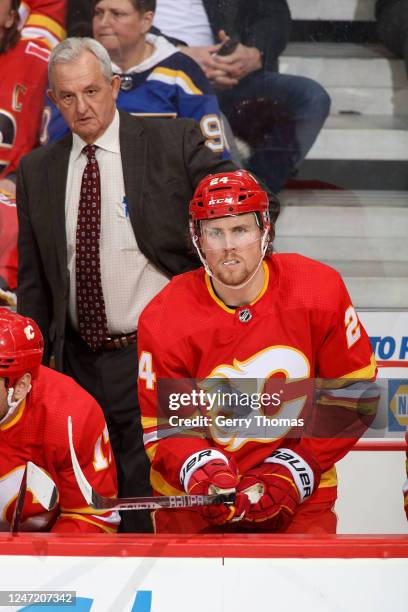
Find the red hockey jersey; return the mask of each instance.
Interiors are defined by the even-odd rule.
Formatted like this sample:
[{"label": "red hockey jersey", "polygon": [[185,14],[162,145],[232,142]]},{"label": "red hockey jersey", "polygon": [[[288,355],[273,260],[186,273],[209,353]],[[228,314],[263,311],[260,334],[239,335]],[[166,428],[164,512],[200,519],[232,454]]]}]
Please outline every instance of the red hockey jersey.
[{"label": "red hockey jersey", "polygon": [[[177,436],[177,419],[171,427],[168,421],[158,423],[157,392],[159,379],[257,379],[265,386],[268,380],[277,375],[289,379],[339,379],[336,386],[349,389],[343,398],[336,389],[333,394],[322,395],[321,404],[325,410],[339,410],[349,412],[357,406],[358,393],[351,390],[357,380],[373,380],[376,374],[376,366],[369,339],[359,320],[340,275],[329,267],[296,254],[275,254],[264,261],[265,283],[262,291],[253,303],[236,309],[227,307],[214,293],[209,277],[201,269],[175,277],[146,308],[140,317],[138,329],[139,367],[139,393],[146,446],[151,462],[152,485],[158,494],[179,494],[183,492],[180,482],[180,471],[185,461],[191,454],[211,446],[234,458],[241,473],[261,463],[278,447],[291,447],[297,440],[287,438],[289,427],[274,438],[236,435],[210,423],[206,438],[193,434],[183,437]],[[301,444],[314,455],[324,472],[320,487],[333,487],[336,483],[334,464],[352,447],[360,433],[337,439],[302,437]],[[300,409],[293,413],[294,404],[289,402],[283,406],[279,415],[283,416],[291,404],[292,416],[300,414]],[[369,396],[368,408],[376,400]]]},{"label": "red hockey jersey", "polygon": [[22,156],[38,144],[47,82],[47,67],[50,51],[65,35],[64,27],[66,9],[64,0],[29,0],[28,5],[30,13],[21,32],[22,36],[18,44],[0,56],[0,177],[3,178],[15,171]]},{"label": "red hockey jersey", "polygon": [[3,419],[0,425],[0,505],[1,509],[0,530],[9,530],[23,474],[27,461],[31,461],[46,472],[56,485],[59,494],[57,506],[53,512],[46,512],[29,491],[26,496],[20,529],[25,531],[116,532],[120,520],[117,512],[98,512],[88,507],[75,480],[70,457],[67,429],[67,417],[72,415],[74,444],[79,461],[87,478],[99,493],[105,496],[117,496],[116,472],[107,429],[101,409],[95,400],[70,378],[41,365],[39,377],[33,381],[33,387],[26,399],[9,418]]},{"label": "red hockey jersey", "polygon": [[18,262],[17,245],[18,225],[17,212],[15,198],[8,194],[0,190],[0,284],[2,288],[4,284],[1,279],[5,282],[6,289],[14,291],[17,286],[17,274]]}]

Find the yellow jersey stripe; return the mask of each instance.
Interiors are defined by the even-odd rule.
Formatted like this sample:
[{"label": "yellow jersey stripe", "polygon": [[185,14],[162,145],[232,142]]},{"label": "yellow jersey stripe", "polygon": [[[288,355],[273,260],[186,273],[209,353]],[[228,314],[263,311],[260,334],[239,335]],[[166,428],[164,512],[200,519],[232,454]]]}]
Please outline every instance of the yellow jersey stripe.
[{"label": "yellow jersey stripe", "polygon": [[181,81],[181,84],[184,85],[183,89],[188,93],[199,95],[203,95],[203,92],[198,88],[187,74],[182,71],[169,69],[169,68],[160,67],[153,70],[149,78],[150,80],[156,76],[160,77],[160,75],[177,81]]},{"label": "yellow jersey stripe", "polygon": [[169,484],[163,477],[160,473],[152,469],[151,471],[150,478],[153,489],[162,495],[181,495],[186,493],[182,489],[178,489]]},{"label": "yellow jersey stripe", "polygon": [[5,424],[0,425],[0,431],[4,431],[10,428],[18,422],[21,418],[24,412],[24,411],[26,404],[26,400],[24,399],[21,403],[12,419],[8,422],[3,423]]},{"label": "yellow jersey stripe", "polygon": [[[143,428],[146,429],[153,427],[157,427],[158,423],[157,418],[151,417],[143,417],[142,415],[141,419],[141,423]],[[163,421],[164,422],[165,422],[164,418]]]},{"label": "yellow jersey stripe", "polygon": [[[205,272],[205,280],[208,292],[212,298],[222,309],[231,314],[235,314],[237,308],[229,308],[216,294],[213,288],[209,275]],[[264,272],[264,279],[263,286],[260,292],[256,298],[250,303],[251,306],[257,303],[262,297],[265,293],[267,289],[269,282],[269,269],[265,261],[263,261],[262,264]]]},{"label": "yellow jersey stripe", "polygon": [[375,375],[376,369],[377,367],[375,357],[372,353],[370,360],[370,364],[365,367],[350,373],[344,375],[342,378],[362,379],[366,379],[371,380]]},{"label": "yellow jersey stripe", "polygon": [[333,464],[333,467],[323,473],[318,488],[334,487],[337,486],[337,475],[336,468]]},{"label": "yellow jersey stripe", "polygon": [[32,13],[28,18],[26,22],[24,27],[32,26],[37,28],[44,28],[60,40],[66,37],[66,32],[63,26],[51,18],[47,16],[35,13]]}]

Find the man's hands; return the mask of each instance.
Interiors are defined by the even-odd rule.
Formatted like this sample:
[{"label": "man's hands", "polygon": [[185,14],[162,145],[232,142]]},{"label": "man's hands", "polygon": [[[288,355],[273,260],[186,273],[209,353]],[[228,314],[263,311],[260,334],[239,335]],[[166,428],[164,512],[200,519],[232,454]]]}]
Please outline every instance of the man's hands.
[{"label": "man's hands", "polygon": [[[181,471],[181,481],[187,493],[197,495],[235,493],[238,483],[238,474],[234,463],[218,451],[210,450],[197,453],[187,459]],[[236,520],[240,520],[249,507],[248,495],[237,493],[234,505],[214,505],[198,507],[198,510],[209,523],[219,525]]]},{"label": "man's hands", "polygon": [[220,44],[203,47],[180,47],[180,50],[194,59],[201,67],[204,72],[215,88],[222,89],[229,89],[238,83],[242,78],[255,71],[262,68],[261,52],[256,47],[248,47],[239,43],[234,51],[230,54],[225,56],[221,56],[217,54],[223,44],[229,40],[229,38],[224,30],[220,30],[219,35]]},{"label": "man's hands", "polygon": [[[215,87],[227,89],[238,83],[242,78],[255,71],[262,68],[261,52],[255,47],[249,47],[239,43],[234,51],[230,54],[223,56],[216,55],[215,57],[217,68],[217,73],[212,79]],[[219,38],[223,44],[229,39],[224,30],[219,31]]]},{"label": "man's hands", "polygon": [[188,47],[183,45],[178,47],[181,52],[195,60],[195,62],[199,64],[201,68],[209,80],[212,80],[214,74],[217,69],[217,62],[215,58],[215,55],[222,45],[222,43],[214,45],[193,47],[195,46]]}]

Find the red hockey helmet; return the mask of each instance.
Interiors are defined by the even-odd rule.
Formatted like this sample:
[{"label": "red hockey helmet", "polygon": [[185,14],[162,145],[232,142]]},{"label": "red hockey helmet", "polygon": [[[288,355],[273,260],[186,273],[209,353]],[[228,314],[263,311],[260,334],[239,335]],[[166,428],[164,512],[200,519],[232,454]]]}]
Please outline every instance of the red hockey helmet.
[{"label": "red hockey helmet", "polygon": [[200,181],[189,204],[190,226],[190,232],[193,239],[200,234],[199,221],[255,212],[261,229],[270,227],[269,206],[269,197],[252,174],[245,170],[236,171],[209,175]]},{"label": "red hockey helmet", "polygon": [[0,308],[0,377],[14,380],[26,373],[30,373],[35,378],[42,359],[44,343],[42,335],[37,324],[31,319],[12,312],[6,309]]}]

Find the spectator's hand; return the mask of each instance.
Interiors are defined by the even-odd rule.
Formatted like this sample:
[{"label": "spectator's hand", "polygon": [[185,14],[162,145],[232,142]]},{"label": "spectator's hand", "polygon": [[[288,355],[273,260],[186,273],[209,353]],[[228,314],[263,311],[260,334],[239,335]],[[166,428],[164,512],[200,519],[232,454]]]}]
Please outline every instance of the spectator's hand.
[{"label": "spectator's hand", "polygon": [[[216,71],[226,72],[226,77],[213,78],[216,84],[225,88],[225,78],[238,81],[249,74],[261,68],[262,68],[261,52],[256,47],[248,47],[240,43],[231,54],[224,56],[215,55],[214,59],[216,66]],[[220,30],[219,37],[221,44],[227,41],[229,37],[226,35],[225,31]]]},{"label": "spectator's hand", "polygon": [[14,182],[9,179],[5,178],[6,179],[0,179],[0,190],[7,193],[7,195],[12,195],[10,196],[15,197],[16,193],[16,186]]},{"label": "spectator's hand", "polygon": [[215,89],[221,90],[230,89],[236,85],[239,81],[239,80],[230,76],[223,70],[217,69],[212,72],[209,78],[211,83]]},{"label": "spectator's hand", "polygon": [[193,47],[181,46],[178,47],[180,51],[194,59],[200,66],[208,79],[212,80],[214,71],[220,70],[217,66],[215,59],[215,55],[222,45],[222,43],[214,45]]}]

